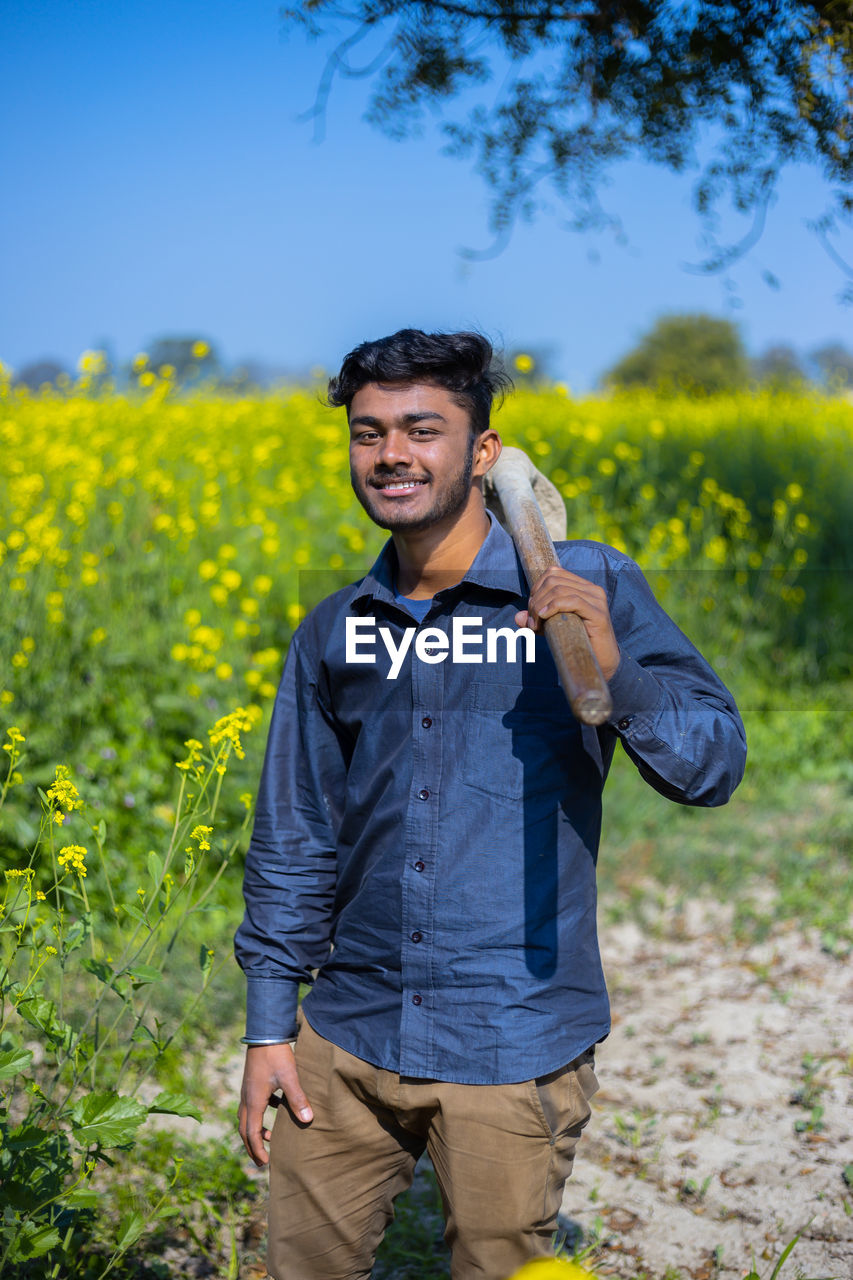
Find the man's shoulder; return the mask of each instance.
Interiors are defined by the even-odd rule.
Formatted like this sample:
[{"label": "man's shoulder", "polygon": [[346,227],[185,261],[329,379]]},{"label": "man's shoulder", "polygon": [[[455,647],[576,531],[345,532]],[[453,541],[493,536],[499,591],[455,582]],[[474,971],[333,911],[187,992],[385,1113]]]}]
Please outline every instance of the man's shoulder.
[{"label": "man's shoulder", "polygon": [[614,574],[627,567],[638,569],[636,562],[626,553],[604,543],[589,539],[571,539],[564,541],[559,541],[554,544],[556,553],[562,567],[582,575]]}]

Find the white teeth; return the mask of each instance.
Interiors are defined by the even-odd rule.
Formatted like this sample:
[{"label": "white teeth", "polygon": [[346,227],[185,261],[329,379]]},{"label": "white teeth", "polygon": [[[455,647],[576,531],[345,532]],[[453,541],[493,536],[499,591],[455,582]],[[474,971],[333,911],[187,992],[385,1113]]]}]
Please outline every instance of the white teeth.
[{"label": "white teeth", "polygon": [[421,482],[403,482],[401,483],[387,485],[381,486],[387,491],[395,491],[414,488]]}]

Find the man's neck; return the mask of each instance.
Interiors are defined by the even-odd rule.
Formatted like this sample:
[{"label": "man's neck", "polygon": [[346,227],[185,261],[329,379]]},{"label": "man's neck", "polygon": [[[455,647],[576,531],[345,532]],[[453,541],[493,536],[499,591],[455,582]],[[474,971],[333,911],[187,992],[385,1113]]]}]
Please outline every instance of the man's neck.
[{"label": "man's neck", "polygon": [[472,500],[450,525],[441,524],[412,533],[395,532],[392,536],[398,560],[397,590],[400,594],[417,599],[431,598],[439,591],[454,585],[461,580],[474,560],[489,531],[490,523],[481,495],[473,488]]}]

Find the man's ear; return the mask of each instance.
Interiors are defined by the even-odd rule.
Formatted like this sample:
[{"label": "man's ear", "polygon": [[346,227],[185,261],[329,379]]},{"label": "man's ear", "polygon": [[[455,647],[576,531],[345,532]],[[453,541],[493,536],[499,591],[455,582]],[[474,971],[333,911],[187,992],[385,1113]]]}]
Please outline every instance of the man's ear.
[{"label": "man's ear", "polygon": [[502,450],[502,442],[497,432],[490,427],[477,438],[474,448],[474,456],[473,477],[482,477],[494,466]]}]

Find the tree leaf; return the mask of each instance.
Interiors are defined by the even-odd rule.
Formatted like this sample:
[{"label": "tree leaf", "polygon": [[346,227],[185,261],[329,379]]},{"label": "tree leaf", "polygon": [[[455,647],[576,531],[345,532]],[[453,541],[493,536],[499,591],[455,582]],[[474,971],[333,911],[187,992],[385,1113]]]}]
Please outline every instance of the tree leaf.
[{"label": "tree leaf", "polygon": [[187,1116],[201,1122],[202,1117],[198,1108],[187,1095],[166,1091],[162,1091],[149,1106],[149,1113],[168,1114],[178,1116]]},{"label": "tree leaf", "polygon": [[7,1079],[14,1076],[26,1068],[33,1058],[32,1051],[21,1049],[14,1049],[0,1053],[0,1079]]},{"label": "tree leaf", "polygon": [[77,1141],[83,1145],[95,1144],[106,1147],[126,1145],[134,1140],[137,1129],[147,1116],[147,1108],[137,1099],[109,1092],[91,1094],[75,1103],[71,1113],[72,1130]]}]

